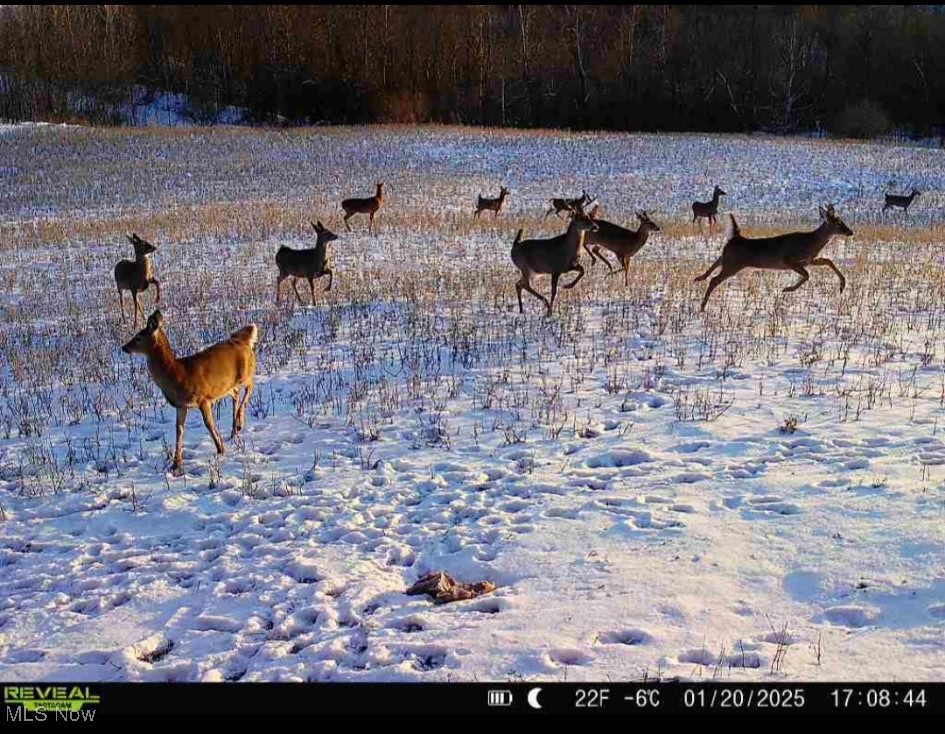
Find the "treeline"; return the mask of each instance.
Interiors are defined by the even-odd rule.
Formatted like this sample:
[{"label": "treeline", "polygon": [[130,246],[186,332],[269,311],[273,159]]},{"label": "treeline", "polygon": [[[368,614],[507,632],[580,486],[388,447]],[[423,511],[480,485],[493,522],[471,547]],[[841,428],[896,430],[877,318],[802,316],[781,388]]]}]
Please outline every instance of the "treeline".
[{"label": "treeline", "polygon": [[846,134],[877,134],[895,126],[920,135],[939,130],[945,111],[945,15],[940,6],[846,5],[426,5],[215,6],[115,5],[0,6],[0,118],[121,122],[120,108],[143,89],[187,94],[199,119],[229,105],[246,109],[251,121],[293,124],[391,121],[638,130],[831,130]]}]

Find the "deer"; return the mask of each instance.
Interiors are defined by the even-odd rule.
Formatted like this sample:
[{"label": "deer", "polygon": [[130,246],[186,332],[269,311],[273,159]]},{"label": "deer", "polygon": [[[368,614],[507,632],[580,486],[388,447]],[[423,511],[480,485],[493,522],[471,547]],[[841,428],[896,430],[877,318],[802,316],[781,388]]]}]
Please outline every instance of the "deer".
[{"label": "deer", "polygon": [[709,220],[710,226],[716,223],[716,218],[720,201],[720,197],[728,194],[717,185],[713,189],[712,199],[707,202],[702,202],[696,201],[692,203],[693,217],[693,224],[700,219],[705,218]]},{"label": "deer", "polygon": [[345,213],[343,218],[345,226],[348,232],[352,231],[348,221],[353,216],[359,214],[365,214],[369,215],[369,232],[373,231],[374,218],[377,212],[382,206],[384,198],[384,183],[378,183],[376,186],[376,193],[374,196],[365,198],[350,198],[342,201],[341,206]]},{"label": "deer", "polygon": [[316,233],[316,247],[307,249],[297,250],[284,246],[280,247],[276,254],[275,258],[279,273],[276,285],[276,305],[280,303],[280,286],[285,279],[292,277],[292,286],[300,304],[304,304],[297,287],[298,278],[306,279],[310,286],[313,307],[315,303],[314,281],[323,276],[328,275],[328,282],[325,292],[330,291],[333,283],[333,276],[327,244],[338,239],[338,236],[329,230],[319,221],[309,222]]},{"label": "deer", "polygon": [[[585,271],[578,261],[578,251],[583,246],[586,233],[597,231],[597,226],[591,214],[586,214],[582,209],[576,209],[565,233],[556,237],[545,239],[523,239],[524,229],[519,229],[512,246],[511,253],[512,262],[520,272],[521,276],[515,286],[517,294],[520,313],[524,313],[522,291],[527,291],[546,304],[548,316],[552,312],[559,281],[561,275],[570,272],[579,273],[570,283],[563,285],[564,289],[571,289],[584,277]],[[531,278],[537,274],[551,274],[551,296],[550,301],[534,289],[531,284]]]},{"label": "deer", "polygon": [[126,236],[133,246],[135,254],[135,260],[122,260],[117,263],[114,269],[114,277],[118,290],[122,322],[126,321],[123,303],[123,291],[127,290],[131,292],[134,306],[133,327],[137,327],[139,311],[143,316],[138,299],[138,294],[147,290],[152,283],[156,289],[156,296],[155,305],[161,302],[161,284],[154,275],[150,255],[156,251],[156,247],[139,237],[135,232]]},{"label": "deer", "polygon": [[255,323],[236,331],[226,340],[188,357],[177,358],[163,330],[164,320],[160,310],[155,310],[149,317],[144,328],[121,348],[126,354],[142,354],[146,356],[149,373],[171,406],[176,408],[176,443],[172,471],[180,470],[182,462],[182,442],[186,417],[190,407],[199,409],[219,455],[224,454],[224,445],[214,423],[212,407],[215,402],[226,396],[233,398],[233,422],[230,440],[235,439],[244,426],[246,406],[253,389],[256,357],[254,351],[258,338],[258,329]]},{"label": "deer", "polygon": [[629,283],[629,261],[646,243],[650,233],[660,231],[660,227],[651,219],[646,211],[639,211],[635,213],[640,223],[638,230],[634,231],[601,219],[597,219],[595,209],[595,222],[598,230],[586,233],[583,247],[591,257],[592,266],[598,259],[607,266],[611,275],[617,272],[601,251],[601,248],[608,250],[616,255],[623,271],[625,288]]},{"label": "deer", "polygon": [[889,209],[894,207],[901,208],[906,214],[914,199],[922,193],[914,188],[908,196],[901,195],[885,194],[885,202],[882,211],[884,213]]},{"label": "deer", "polygon": [[582,190],[582,196],[570,199],[564,198],[554,198],[550,199],[551,206],[545,214],[544,218],[553,213],[560,218],[560,213],[564,211],[570,214],[577,210],[582,210],[592,199],[588,194],[586,190]]},{"label": "deer", "polygon": [[494,218],[497,217],[503,206],[505,198],[509,195],[509,191],[506,187],[501,186],[498,198],[486,198],[479,194],[474,217],[479,218],[482,211],[490,210],[494,212]]},{"label": "deer", "polygon": [[783,289],[784,293],[796,291],[810,278],[805,266],[826,266],[833,270],[840,282],[840,293],[844,290],[846,282],[844,276],[830,259],[819,255],[833,236],[840,235],[849,237],[855,234],[836,213],[832,204],[825,207],[820,207],[819,212],[823,220],[818,228],[809,232],[793,232],[765,238],[744,238],[734,216],[730,214],[732,233],[725,244],[721,255],[706,272],[696,278],[696,282],[704,280],[720,266],[722,271],[711,280],[702,301],[700,312],[704,312],[707,303],[714,290],[726,280],[746,268],[774,270],[793,270],[801,277],[796,283]]}]

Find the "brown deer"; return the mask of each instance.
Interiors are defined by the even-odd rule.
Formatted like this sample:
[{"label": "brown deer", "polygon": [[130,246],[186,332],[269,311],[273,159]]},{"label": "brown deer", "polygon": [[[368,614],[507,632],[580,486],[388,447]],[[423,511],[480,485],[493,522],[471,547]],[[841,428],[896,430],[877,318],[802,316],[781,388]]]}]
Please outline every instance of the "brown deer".
[{"label": "brown deer", "polygon": [[592,199],[585,190],[582,190],[582,196],[570,199],[564,198],[554,198],[550,199],[551,206],[546,213],[544,218],[553,213],[560,218],[560,213],[563,211],[571,214],[576,211],[583,210]]},{"label": "brown deer", "polygon": [[645,211],[638,211],[636,215],[640,223],[638,230],[634,231],[601,219],[594,219],[598,230],[586,233],[584,244],[585,249],[592,258],[592,264],[599,259],[608,267],[610,274],[615,274],[614,268],[601,251],[601,248],[608,250],[616,255],[624,273],[624,285],[628,285],[630,259],[646,244],[650,233],[660,231],[659,227]]},{"label": "brown deer", "polygon": [[333,281],[333,272],[330,266],[330,258],[327,244],[338,239],[337,235],[328,230],[320,220],[314,223],[310,222],[317,236],[315,248],[297,250],[284,246],[280,247],[275,257],[279,272],[276,285],[276,305],[280,304],[280,284],[287,278],[292,277],[292,286],[300,304],[304,303],[297,287],[298,278],[306,279],[310,286],[313,307],[315,303],[314,281],[324,275],[328,275],[328,284],[324,291],[330,291]]},{"label": "brown deer", "polygon": [[707,202],[693,202],[692,205],[694,224],[698,220],[704,218],[708,219],[710,226],[716,223],[716,219],[721,196],[728,194],[717,185],[714,188],[712,199]]},{"label": "brown deer", "polygon": [[377,212],[382,206],[384,198],[384,183],[377,183],[375,196],[364,198],[350,198],[342,201],[341,206],[345,213],[343,218],[346,229],[350,232],[352,231],[348,221],[352,216],[359,214],[365,214],[369,215],[369,232],[373,231],[374,218]]},{"label": "brown deer", "polygon": [[498,198],[487,198],[479,194],[474,217],[478,218],[482,211],[490,210],[494,212],[494,217],[497,217],[503,206],[505,198],[509,195],[509,191],[506,187],[501,186]]},{"label": "brown deer", "polygon": [[883,214],[889,209],[894,207],[901,208],[906,214],[914,199],[922,193],[913,188],[910,195],[906,196],[901,195],[885,194],[885,203],[882,210]]},{"label": "brown deer", "polygon": [[[158,309],[149,316],[145,327],[121,348],[127,354],[141,353],[146,356],[149,373],[168,401],[177,410],[176,431],[176,444],[172,469],[180,469],[182,458],[182,440],[188,408],[198,408],[216,446],[218,454],[224,454],[224,446],[214,423],[211,405],[228,395],[233,399],[233,422],[231,439],[235,438],[244,425],[246,405],[253,389],[255,366],[254,348],[257,342],[258,330],[255,324],[247,326],[232,334],[228,340],[216,344],[196,354],[179,359],[175,355],[163,331],[163,316]],[[240,386],[244,389],[241,399],[239,395]]]},{"label": "brown deer", "polygon": [[[584,269],[578,261],[578,253],[584,242],[585,233],[598,230],[592,216],[576,209],[565,233],[554,238],[523,240],[524,230],[519,229],[511,249],[511,259],[522,275],[515,286],[520,310],[523,314],[522,290],[526,290],[546,304],[548,315],[552,312],[560,276],[565,273],[572,272],[578,273],[574,280],[562,287],[572,289],[584,275]],[[532,288],[531,279],[535,274],[551,274],[551,297],[550,301]]]},{"label": "brown deer", "polygon": [[840,280],[840,293],[845,289],[845,278],[830,259],[818,256],[834,235],[852,236],[853,232],[834,211],[833,205],[818,209],[823,221],[816,230],[808,232],[793,232],[771,237],[752,239],[743,237],[734,216],[730,214],[732,225],[732,234],[724,246],[722,254],[707,271],[694,280],[701,281],[707,278],[716,268],[721,267],[721,272],[711,279],[699,311],[704,311],[712,292],[723,282],[746,268],[795,271],[801,277],[796,283],[783,289],[785,293],[795,291],[809,279],[809,274],[804,266],[826,266],[832,269]]},{"label": "brown deer", "polygon": [[154,276],[150,255],[156,251],[156,247],[134,234],[126,237],[134,247],[135,260],[122,260],[117,263],[114,269],[114,277],[118,289],[122,322],[126,321],[123,305],[123,291],[127,290],[131,292],[134,306],[133,326],[137,327],[138,315],[141,310],[138,298],[138,294],[147,290],[152,283],[156,289],[156,304],[161,302],[161,284]]}]

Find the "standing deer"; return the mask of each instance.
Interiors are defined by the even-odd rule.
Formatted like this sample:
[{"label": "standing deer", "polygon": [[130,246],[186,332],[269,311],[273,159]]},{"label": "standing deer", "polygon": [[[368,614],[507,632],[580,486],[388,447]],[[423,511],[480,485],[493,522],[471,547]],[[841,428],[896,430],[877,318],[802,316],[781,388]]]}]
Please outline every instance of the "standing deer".
[{"label": "standing deer", "polygon": [[579,210],[583,210],[592,199],[585,190],[582,190],[582,196],[570,199],[564,198],[554,198],[550,199],[551,206],[546,213],[544,218],[553,213],[560,218],[560,214],[563,210],[569,214]]},{"label": "standing deer", "polygon": [[[584,269],[578,261],[578,252],[584,243],[585,233],[598,230],[592,216],[576,209],[565,233],[554,238],[523,240],[524,230],[519,229],[511,249],[511,259],[522,275],[515,285],[521,314],[523,312],[522,291],[526,290],[546,304],[548,315],[552,312],[560,276],[569,272],[578,272],[577,278],[562,287],[572,289],[584,275]],[[551,297],[550,301],[533,289],[531,285],[531,277],[537,274],[551,274]]]},{"label": "standing deer", "polygon": [[494,212],[494,217],[497,217],[503,206],[505,198],[510,194],[509,190],[505,187],[501,185],[498,198],[486,198],[479,194],[474,217],[478,218],[482,211],[490,210]]},{"label": "standing deer", "polygon": [[906,196],[901,195],[885,194],[885,203],[882,210],[883,214],[889,209],[895,207],[901,208],[906,214],[914,199],[922,193],[914,188],[913,188],[910,195]]},{"label": "standing deer", "polygon": [[752,239],[743,237],[734,216],[730,214],[732,225],[732,235],[725,244],[721,255],[706,272],[694,280],[703,281],[717,268],[721,266],[721,272],[711,279],[699,311],[704,311],[712,292],[723,282],[746,268],[777,270],[793,270],[801,276],[794,285],[783,288],[784,293],[795,291],[809,279],[809,274],[804,266],[826,266],[832,269],[840,280],[840,293],[845,289],[845,278],[830,259],[818,256],[834,235],[852,236],[853,232],[834,211],[833,205],[818,209],[823,221],[816,230],[808,232],[793,232],[771,237]]},{"label": "standing deer", "polygon": [[604,220],[594,219],[598,229],[590,232],[585,236],[584,247],[592,259],[592,264],[598,259],[608,267],[610,274],[614,274],[614,268],[601,251],[601,248],[608,250],[616,255],[624,273],[624,285],[628,285],[630,259],[646,244],[650,233],[660,231],[659,225],[653,222],[645,211],[638,211],[636,215],[640,223],[638,230],[634,231]]},{"label": "standing deer", "polygon": [[156,251],[155,246],[140,238],[136,233],[126,237],[134,247],[135,255],[135,260],[122,260],[117,263],[114,269],[114,277],[118,289],[122,322],[126,321],[123,305],[123,291],[127,290],[131,292],[134,306],[133,326],[137,327],[138,315],[141,310],[138,298],[138,293],[146,291],[150,284],[154,285],[157,291],[155,303],[161,303],[161,286],[159,281],[154,277],[150,254]]},{"label": "standing deer", "polygon": [[717,185],[714,188],[712,199],[707,202],[692,202],[693,223],[702,218],[708,218],[710,226],[716,223],[716,218],[720,201],[720,197],[728,194]]},{"label": "standing deer", "polygon": [[[127,354],[141,353],[146,356],[149,373],[168,401],[177,410],[176,431],[176,444],[172,469],[180,469],[182,458],[182,440],[188,408],[198,408],[219,454],[224,454],[224,446],[214,423],[211,406],[222,397],[229,396],[233,399],[233,424],[230,438],[234,440],[244,425],[246,405],[253,389],[255,366],[254,348],[258,338],[258,330],[255,324],[247,326],[232,334],[228,340],[216,344],[196,354],[179,359],[175,355],[163,331],[163,316],[157,309],[150,316],[145,327],[121,348]],[[244,390],[241,400],[239,394],[241,386]]]},{"label": "standing deer", "polygon": [[350,232],[352,231],[347,221],[353,216],[359,214],[365,214],[369,215],[369,232],[373,231],[374,218],[377,212],[381,207],[384,199],[384,183],[377,183],[376,193],[373,197],[361,198],[350,198],[342,201],[341,206],[345,213],[343,218],[346,229]]},{"label": "standing deer", "polygon": [[300,304],[304,303],[297,287],[297,280],[301,278],[307,280],[310,286],[313,307],[315,303],[314,281],[324,275],[328,275],[328,284],[324,291],[330,291],[333,281],[333,272],[330,266],[330,257],[328,251],[328,243],[338,239],[337,235],[328,230],[320,220],[314,223],[310,222],[317,236],[315,248],[297,250],[284,246],[280,247],[275,257],[279,272],[276,285],[276,305],[280,304],[280,284],[287,278],[292,277],[292,286]]}]

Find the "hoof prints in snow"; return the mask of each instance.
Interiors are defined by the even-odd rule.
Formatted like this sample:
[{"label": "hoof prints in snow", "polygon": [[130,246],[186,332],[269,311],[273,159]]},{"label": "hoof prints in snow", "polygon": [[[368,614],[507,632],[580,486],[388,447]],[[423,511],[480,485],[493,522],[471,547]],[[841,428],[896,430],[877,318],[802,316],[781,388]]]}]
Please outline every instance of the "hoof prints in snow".
[{"label": "hoof prints in snow", "polygon": [[598,456],[587,459],[585,463],[588,468],[619,468],[632,466],[655,461],[655,457],[643,450],[634,450],[630,451],[617,450],[604,453]]}]

